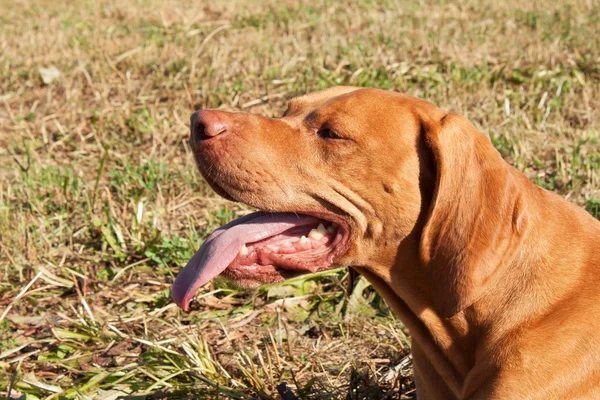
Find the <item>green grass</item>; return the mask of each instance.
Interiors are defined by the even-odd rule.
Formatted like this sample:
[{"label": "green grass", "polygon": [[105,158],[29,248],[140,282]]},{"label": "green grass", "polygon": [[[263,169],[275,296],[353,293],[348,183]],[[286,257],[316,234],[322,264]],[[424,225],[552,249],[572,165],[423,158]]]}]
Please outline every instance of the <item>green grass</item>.
[{"label": "green grass", "polygon": [[[277,398],[277,385],[286,381],[300,399],[359,398],[410,398],[413,389],[407,339],[403,328],[368,284],[361,282],[352,294],[346,294],[347,275],[342,269],[246,293],[218,280],[201,291],[191,313],[182,313],[168,299],[174,277],[205,238],[214,228],[250,210],[216,197],[197,173],[187,143],[189,114],[195,109],[213,107],[279,116],[293,96],[339,84],[383,88],[422,96],[444,108],[464,114],[488,135],[505,158],[537,184],[562,195],[600,219],[600,123],[600,5],[596,2],[539,1],[534,4],[514,0],[502,2],[468,0],[464,2],[386,0],[296,2],[272,0],[198,3],[148,0],[64,3],[58,1],[0,2],[0,316],[0,391],[35,398],[201,398]],[[56,80],[45,83],[39,69],[54,66],[61,72]]]}]

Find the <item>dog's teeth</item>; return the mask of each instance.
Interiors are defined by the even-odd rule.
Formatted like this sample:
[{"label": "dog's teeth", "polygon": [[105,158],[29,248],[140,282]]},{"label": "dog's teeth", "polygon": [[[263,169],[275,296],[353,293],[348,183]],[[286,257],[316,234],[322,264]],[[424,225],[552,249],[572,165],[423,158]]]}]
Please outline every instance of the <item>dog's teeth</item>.
[{"label": "dog's teeth", "polygon": [[249,250],[245,244],[240,248],[239,253],[240,256],[245,256],[249,254]]},{"label": "dog's teeth", "polygon": [[299,243],[303,245],[304,244],[308,243],[309,241],[309,240],[306,236],[302,236],[299,241]]},{"label": "dog's teeth", "polygon": [[315,229],[312,229],[309,233],[309,237],[314,240],[319,240],[324,236],[320,232]]},{"label": "dog's teeth", "polygon": [[327,232],[327,230],[322,223],[316,228],[318,229],[313,229],[310,231],[308,236],[312,239],[317,241],[323,238],[323,237]]}]

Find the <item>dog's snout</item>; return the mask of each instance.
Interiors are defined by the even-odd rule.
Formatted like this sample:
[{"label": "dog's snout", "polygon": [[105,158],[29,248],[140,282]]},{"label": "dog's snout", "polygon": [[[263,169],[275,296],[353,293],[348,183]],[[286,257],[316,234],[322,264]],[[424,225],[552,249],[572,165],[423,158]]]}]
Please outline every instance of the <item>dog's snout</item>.
[{"label": "dog's snout", "polygon": [[226,123],[218,111],[204,110],[193,113],[191,119],[191,142],[198,142],[212,138],[224,133],[227,131],[227,125]]}]

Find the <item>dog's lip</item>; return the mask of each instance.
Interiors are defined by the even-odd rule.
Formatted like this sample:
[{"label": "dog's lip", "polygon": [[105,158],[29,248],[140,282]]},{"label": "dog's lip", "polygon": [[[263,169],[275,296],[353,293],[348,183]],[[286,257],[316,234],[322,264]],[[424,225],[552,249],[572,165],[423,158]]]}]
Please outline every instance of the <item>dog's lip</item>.
[{"label": "dog's lip", "polygon": [[[224,276],[238,282],[243,281],[243,285],[247,287],[257,287],[264,284],[271,284],[283,282],[283,281],[307,274],[308,272],[291,270],[273,265],[264,267],[266,271],[262,273],[257,273],[253,271],[244,274],[246,267],[229,266],[223,272]],[[338,260],[348,252],[351,243],[350,238],[350,232],[347,221],[332,213],[326,212],[302,211],[293,211],[296,213],[311,216],[323,220],[336,223],[338,226],[338,231],[342,237],[333,249],[333,261],[332,266],[336,266]],[[326,268],[320,269],[314,272],[319,272],[331,268],[331,266]],[[273,213],[282,213],[286,211],[277,211]],[[260,210],[268,212],[268,210]]]},{"label": "dog's lip", "polygon": [[[275,213],[282,213],[289,212],[308,215],[337,224],[342,234],[342,238],[340,242],[334,250],[334,262],[345,255],[349,250],[351,242],[351,229],[347,217],[344,217],[330,211],[316,211],[312,209],[297,209],[285,208],[276,210],[267,208],[256,207],[259,211]],[[217,194],[226,199],[233,202],[244,204],[253,206],[231,194],[215,180],[208,177],[204,176],[205,179]]]},{"label": "dog's lip", "polygon": [[220,185],[213,179],[211,179],[203,174],[203,176],[206,181],[217,194],[222,197],[229,201],[242,203],[244,202],[239,201],[236,199],[231,195]]}]

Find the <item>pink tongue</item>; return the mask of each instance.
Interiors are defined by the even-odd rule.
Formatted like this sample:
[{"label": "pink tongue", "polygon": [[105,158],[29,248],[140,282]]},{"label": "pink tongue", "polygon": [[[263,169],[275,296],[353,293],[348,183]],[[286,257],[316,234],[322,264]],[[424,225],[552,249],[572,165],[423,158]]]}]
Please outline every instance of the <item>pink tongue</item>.
[{"label": "pink tongue", "polygon": [[298,226],[315,223],[317,219],[313,217],[291,213],[281,213],[269,214],[262,212],[257,212],[235,220],[217,229],[209,236],[201,247],[178,275],[172,287],[172,298],[184,311],[188,310],[191,299],[198,289],[225,270],[235,258],[244,244],[255,242],[284,232]]}]

